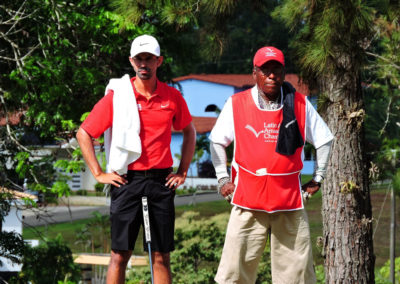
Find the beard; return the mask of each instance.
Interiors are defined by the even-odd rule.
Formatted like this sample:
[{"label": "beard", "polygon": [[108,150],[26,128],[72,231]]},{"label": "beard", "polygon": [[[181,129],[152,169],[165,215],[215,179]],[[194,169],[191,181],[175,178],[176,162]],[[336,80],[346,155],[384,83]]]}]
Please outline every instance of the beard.
[{"label": "beard", "polygon": [[[151,78],[152,76],[152,70],[148,68],[138,68],[136,72],[137,77],[138,77],[142,80],[147,80]],[[142,72],[145,71],[145,73]]]}]

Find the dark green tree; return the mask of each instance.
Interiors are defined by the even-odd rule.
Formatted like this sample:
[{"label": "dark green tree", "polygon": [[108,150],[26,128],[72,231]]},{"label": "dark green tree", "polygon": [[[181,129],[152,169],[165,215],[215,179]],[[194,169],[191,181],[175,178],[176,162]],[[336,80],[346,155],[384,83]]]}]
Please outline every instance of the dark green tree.
[{"label": "dark green tree", "polygon": [[[288,29],[270,16],[270,13],[281,1],[252,1],[248,0],[242,1],[213,1],[209,0],[203,1],[155,0],[148,1],[111,0],[118,13],[129,23],[133,22],[141,26],[150,23],[161,26],[155,31],[173,60],[172,71],[175,77],[192,73],[251,73],[253,55],[259,47],[266,45],[275,45],[286,51],[289,37]],[[288,60],[288,71],[293,72],[292,60]]]},{"label": "dark green tree", "polygon": [[56,239],[47,241],[41,244],[37,247],[31,247],[27,246],[24,254],[22,270],[18,278],[10,283],[27,283],[28,281],[33,284],[53,284],[67,280],[78,282],[80,279],[80,270],[77,264],[73,262],[72,252],[62,239],[60,235]]},{"label": "dark green tree", "polygon": [[[0,186],[0,256],[4,258],[8,259],[15,263],[20,263],[25,249],[25,244],[23,240],[21,235],[15,232],[11,232],[3,231],[3,226],[4,218],[9,214],[13,200],[12,195]],[[4,265],[0,260],[0,266]]]}]

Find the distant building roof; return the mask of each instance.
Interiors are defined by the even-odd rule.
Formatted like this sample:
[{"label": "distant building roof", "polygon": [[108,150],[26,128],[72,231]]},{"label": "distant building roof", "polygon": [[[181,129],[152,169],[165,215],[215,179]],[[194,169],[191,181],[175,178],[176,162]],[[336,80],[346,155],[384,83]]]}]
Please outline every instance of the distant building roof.
[{"label": "distant building roof", "polygon": [[302,82],[298,76],[299,75],[293,74],[286,74],[285,77],[285,81],[286,81],[292,84],[296,91],[302,94],[307,96],[310,95],[310,91],[308,87],[305,83],[302,83]]},{"label": "distant building roof", "polygon": [[[239,88],[248,88],[253,87],[255,83],[253,78],[251,74],[188,74],[190,75],[178,77],[172,80],[174,82],[178,82],[186,80],[197,80],[226,85],[233,86]],[[301,93],[305,95],[309,95],[309,90],[307,85],[302,83],[301,82],[296,74],[285,74],[285,80],[291,83],[296,90]]]},{"label": "distant building roof", "polygon": [[[197,134],[203,134],[211,131],[216,122],[217,118],[218,117],[202,117],[192,116],[192,121],[196,130]],[[173,132],[177,133],[178,132],[182,132],[180,131],[173,130]]]},{"label": "distant building roof", "polygon": [[6,193],[10,194],[13,199],[18,199],[27,198],[32,200],[36,200],[38,198],[35,195],[24,192],[13,190],[6,188],[1,186],[0,188],[0,192],[2,193]]},{"label": "distant building roof", "polygon": [[[16,112],[10,113],[8,115],[8,120],[10,125],[17,125],[20,121],[21,117],[24,115],[24,111],[20,111]],[[0,126],[5,126],[6,124],[6,118],[4,113],[2,112],[0,112]]]}]

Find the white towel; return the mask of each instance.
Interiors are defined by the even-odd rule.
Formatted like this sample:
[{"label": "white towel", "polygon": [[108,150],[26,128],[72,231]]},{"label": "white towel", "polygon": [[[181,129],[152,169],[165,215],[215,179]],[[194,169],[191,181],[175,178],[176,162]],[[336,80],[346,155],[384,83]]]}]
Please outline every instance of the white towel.
[{"label": "white towel", "polygon": [[106,95],[109,90],[114,90],[113,103],[113,126],[106,130],[104,134],[104,140],[107,164],[107,172],[116,172],[121,175],[126,174],[128,165],[137,160],[140,156],[142,151],[141,147],[141,143],[139,135],[140,131],[140,122],[136,100],[133,90],[129,75],[127,74],[121,78],[115,79],[111,79],[106,88]]}]

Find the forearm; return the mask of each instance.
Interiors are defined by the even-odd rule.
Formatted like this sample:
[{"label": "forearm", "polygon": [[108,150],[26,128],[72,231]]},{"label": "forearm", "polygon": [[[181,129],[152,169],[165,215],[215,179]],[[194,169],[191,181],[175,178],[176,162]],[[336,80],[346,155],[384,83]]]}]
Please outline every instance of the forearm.
[{"label": "forearm", "polygon": [[316,149],[316,169],[314,173],[314,177],[319,176],[323,179],[325,176],[328,163],[329,159],[332,142],[333,141],[329,141],[329,142],[323,145]]},{"label": "forearm", "polygon": [[76,136],[76,137],[80,146],[84,160],[95,178],[104,172],[102,170],[95,154],[92,138],[84,129],[80,128],[79,129]]},{"label": "forearm", "polygon": [[216,172],[217,179],[219,180],[224,177],[229,177],[229,175],[227,169],[227,157],[226,153],[225,148],[223,145],[211,142],[210,143],[210,149],[212,162]]},{"label": "forearm", "polygon": [[182,175],[186,177],[188,169],[191,163],[194,153],[195,149],[196,137],[196,132],[194,127],[192,123],[191,123],[184,129],[183,130],[183,141],[182,148],[181,159],[177,173]]}]

